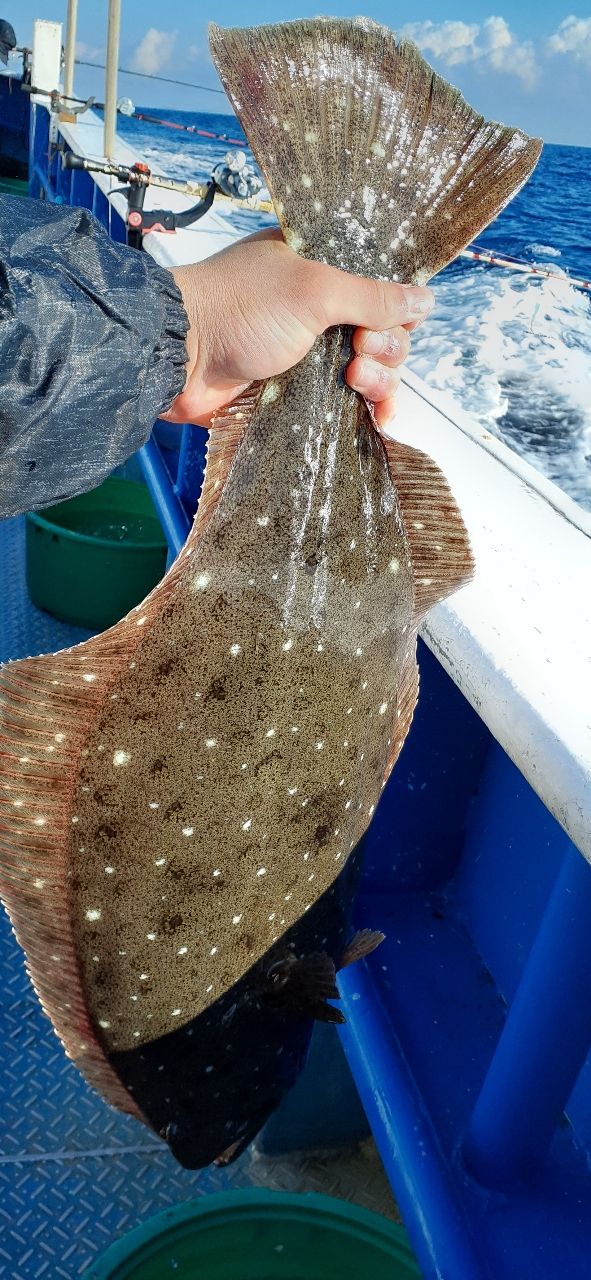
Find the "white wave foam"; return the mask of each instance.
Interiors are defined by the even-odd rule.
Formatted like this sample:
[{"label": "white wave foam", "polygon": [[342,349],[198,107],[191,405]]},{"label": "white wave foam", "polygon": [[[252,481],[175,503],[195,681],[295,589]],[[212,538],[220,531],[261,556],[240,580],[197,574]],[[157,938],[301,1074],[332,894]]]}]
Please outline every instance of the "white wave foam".
[{"label": "white wave foam", "polygon": [[561,250],[558,249],[552,246],[535,243],[525,246],[526,250],[536,254],[541,254],[550,257],[557,257],[561,256]]},{"label": "white wave foam", "polygon": [[444,276],[434,285],[438,303],[429,322],[413,334],[410,366],[432,386],[448,391],[479,421],[503,439],[585,506],[591,507],[591,473],[587,460],[591,442],[591,407],[588,394],[589,362],[591,355],[591,303],[589,297],[564,281],[525,279],[497,269],[477,270]]}]

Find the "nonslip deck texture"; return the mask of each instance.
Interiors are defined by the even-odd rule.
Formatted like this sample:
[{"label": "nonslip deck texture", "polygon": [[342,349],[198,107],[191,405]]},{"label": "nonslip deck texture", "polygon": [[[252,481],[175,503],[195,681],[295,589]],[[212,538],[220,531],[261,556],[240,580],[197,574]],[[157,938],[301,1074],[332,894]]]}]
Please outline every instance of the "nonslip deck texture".
[{"label": "nonslip deck texture", "polygon": [[[48,1020],[43,1014],[24,970],[23,955],[14,938],[6,914],[0,909],[0,1280],[74,1280],[114,1239],[166,1207],[203,1193],[255,1184],[287,1190],[316,1190],[347,1198],[393,1217],[394,1208],[385,1176],[372,1144],[346,1158],[325,1159],[293,1157],[269,1160],[247,1154],[230,1169],[193,1173],[181,1170],[163,1144],[135,1122],[109,1108],[91,1091],[66,1056]],[[3,591],[0,612],[0,661],[54,650],[86,638],[85,632],[60,624],[31,606],[26,593],[24,562],[24,521],[0,522],[0,557]]]}]

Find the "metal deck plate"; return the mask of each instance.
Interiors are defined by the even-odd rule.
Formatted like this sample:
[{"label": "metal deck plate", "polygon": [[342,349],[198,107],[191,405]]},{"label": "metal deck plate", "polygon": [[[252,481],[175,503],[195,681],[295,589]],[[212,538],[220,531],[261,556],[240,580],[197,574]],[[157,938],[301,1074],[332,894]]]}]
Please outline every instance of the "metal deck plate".
[{"label": "metal deck plate", "polygon": [[[111,1110],[90,1090],[67,1058],[47,1018],[43,1014],[25,973],[23,959],[4,912],[0,912],[0,1277],[7,1280],[72,1280],[115,1238],[171,1204],[212,1191],[254,1184],[289,1190],[317,1190],[351,1199],[392,1216],[395,1211],[389,1187],[372,1143],[357,1152],[322,1159],[311,1155],[270,1159],[248,1152],[231,1169],[192,1173],[180,1169],[162,1144],[138,1123]],[[87,633],[59,623],[30,606],[25,587],[23,520],[0,522],[0,562],[3,566],[3,605],[0,614],[0,660],[60,649],[84,639]]]}]

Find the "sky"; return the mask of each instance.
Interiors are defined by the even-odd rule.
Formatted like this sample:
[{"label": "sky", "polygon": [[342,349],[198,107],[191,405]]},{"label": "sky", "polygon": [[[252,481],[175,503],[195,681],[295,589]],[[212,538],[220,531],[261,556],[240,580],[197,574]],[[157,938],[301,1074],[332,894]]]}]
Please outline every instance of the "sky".
[{"label": "sky", "polygon": [[[471,104],[483,114],[522,128],[550,142],[591,147],[591,0],[561,3],[557,0],[499,0],[498,8],[489,0],[412,0],[412,4],[393,5],[385,0],[284,0],[280,6],[266,0],[249,0],[247,25],[308,16],[318,13],[353,16],[360,12],[414,39],[432,65],[460,89]],[[158,0],[123,0],[119,66],[220,89],[208,54],[205,9],[193,0],[175,0],[164,7]],[[229,111],[227,100],[218,93],[120,75],[119,94],[132,97],[136,105],[200,111]],[[34,16],[65,22],[67,0],[0,0],[0,16],[12,22],[20,43],[29,43]],[[107,0],[79,0],[78,54],[88,61],[104,62]],[[246,7],[237,0],[217,0],[207,15],[223,26],[244,25]],[[78,66],[75,78],[76,93],[103,99],[103,73]]]}]

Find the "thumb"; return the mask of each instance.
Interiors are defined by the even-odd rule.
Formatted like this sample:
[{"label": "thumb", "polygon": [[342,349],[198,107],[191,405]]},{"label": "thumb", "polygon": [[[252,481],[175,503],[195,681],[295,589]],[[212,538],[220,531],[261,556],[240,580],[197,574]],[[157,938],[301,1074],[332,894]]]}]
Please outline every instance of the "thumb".
[{"label": "thumb", "polygon": [[376,330],[388,329],[411,322],[424,320],[434,306],[434,294],[428,287],[404,285],[359,277],[333,267],[323,266],[323,308],[327,317],[326,326],[345,324]]}]

